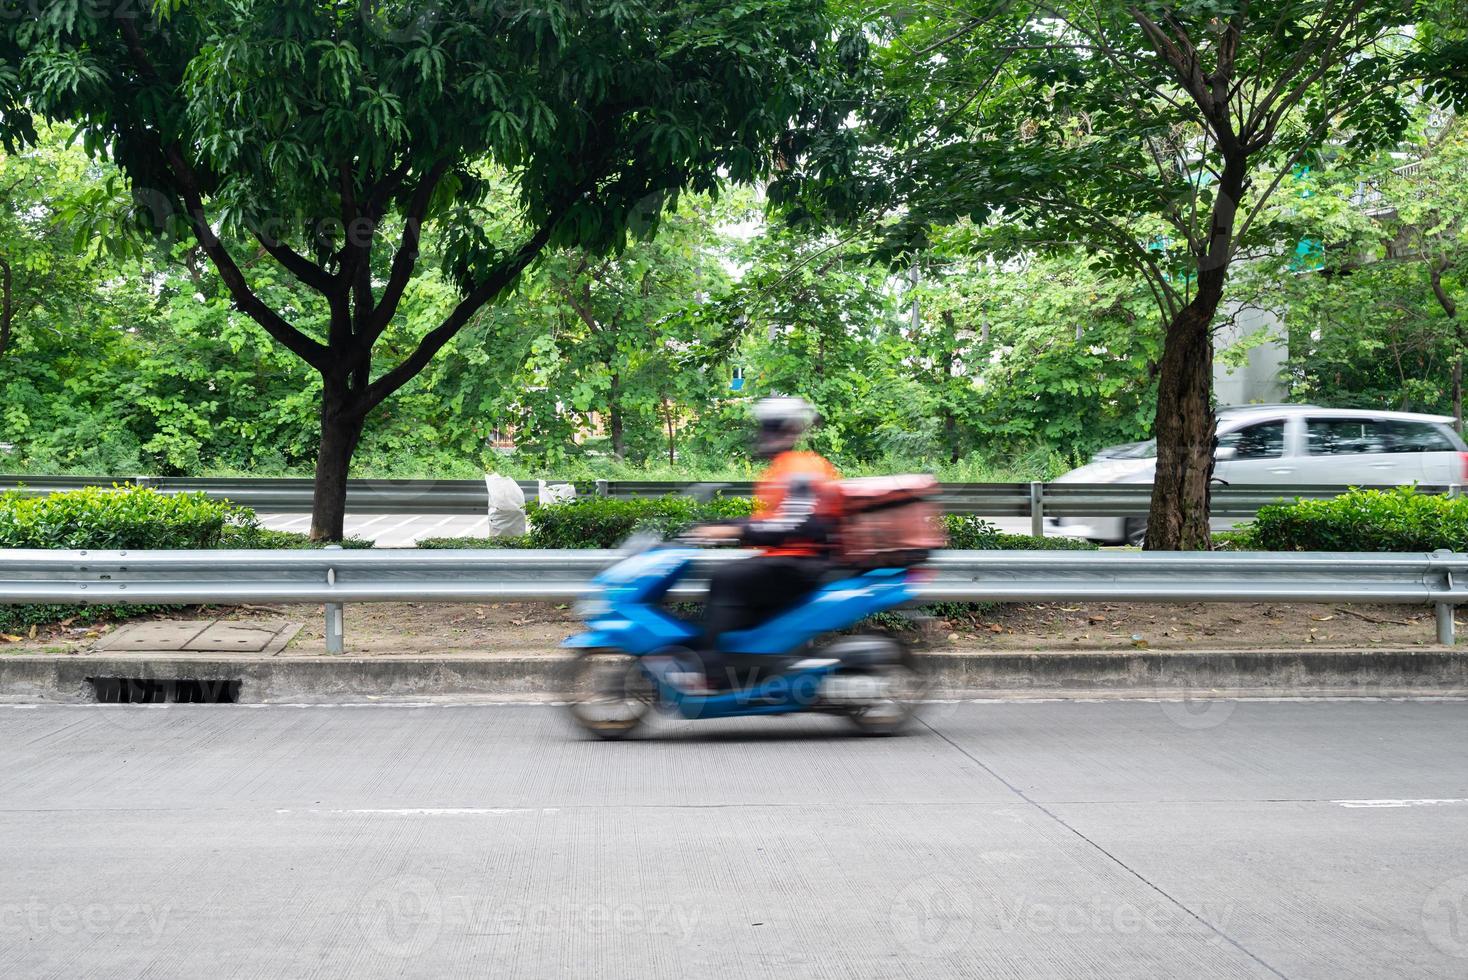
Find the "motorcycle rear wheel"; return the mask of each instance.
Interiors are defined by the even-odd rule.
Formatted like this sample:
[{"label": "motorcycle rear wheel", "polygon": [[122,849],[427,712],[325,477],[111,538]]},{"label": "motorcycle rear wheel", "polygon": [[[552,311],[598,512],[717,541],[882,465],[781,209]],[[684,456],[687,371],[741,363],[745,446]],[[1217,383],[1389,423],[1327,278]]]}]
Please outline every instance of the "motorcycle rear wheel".
[{"label": "motorcycle rear wheel", "polygon": [[657,699],[656,685],[642,669],[637,658],[617,651],[589,650],[579,655],[574,663],[569,711],[575,722],[587,732],[607,740],[624,738],[640,727]]}]

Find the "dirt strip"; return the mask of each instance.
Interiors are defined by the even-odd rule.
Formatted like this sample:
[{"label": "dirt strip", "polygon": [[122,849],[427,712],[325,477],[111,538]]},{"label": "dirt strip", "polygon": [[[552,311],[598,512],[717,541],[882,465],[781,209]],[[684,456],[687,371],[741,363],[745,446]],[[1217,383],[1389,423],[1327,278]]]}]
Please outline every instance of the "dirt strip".
[{"label": "dirt strip", "polygon": [[[1246,650],[1306,648],[1310,645],[1340,649],[1406,648],[1435,645],[1432,611],[1426,607],[1330,604],[1235,603],[1075,603],[1001,606],[934,619],[914,638],[937,650]],[[580,626],[568,606],[537,604],[368,603],[347,606],[345,619],[346,653],[356,656],[504,656],[551,650]],[[195,619],[294,620],[306,625],[278,656],[317,656],[323,652],[324,615],[320,605],[280,604],[186,609],[159,618]],[[114,627],[108,624],[85,626],[71,624],[43,627],[15,642],[0,642],[0,654],[86,654]]]}]

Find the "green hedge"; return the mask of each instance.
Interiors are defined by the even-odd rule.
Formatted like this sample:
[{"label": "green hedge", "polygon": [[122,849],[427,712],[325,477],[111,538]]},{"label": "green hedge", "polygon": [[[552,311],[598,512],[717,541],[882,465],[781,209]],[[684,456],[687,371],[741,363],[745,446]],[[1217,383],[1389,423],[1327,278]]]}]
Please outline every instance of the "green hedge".
[{"label": "green hedge", "polygon": [[[114,489],[88,488],[28,498],[15,491],[0,494],[0,548],[109,549],[200,549],[220,547],[228,529],[253,521],[253,514],[200,493],[162,494],[147,488],[130,487]],[[174,607],[133,605],[103,606],[44,605],[0,605],[0,633],[20,633],[32,626],[70,618],[85,622],[144,614]]]},{"label": "green hedge", "polygon": [[[260,528],[253,511],[198,493],[162,494],[150,488],[126,487],[88,488],[29,498],[14,490],[0,495],[0,548],[109,549],[309,548],[322,546],[301,534]],[[22,633],[31,627],[70,618],[82,622],[126,618],[179,607],[146,605],[47,605],[0,605],[0,633]],[[369,541],[350,539],[341,543],[346,548],[372,547]]]},{"label": "green hedge", "polygon": [[545,549],[614,548],[635,531],[650,531],[670,536],[694,524],[748,516],[753,504],[748,497],[716,497],[706,502],[683,496],[669,495],[661,497],[633,498],[607,498],[587,497],[566,503],[547,506],[528,505],[528,534],[517,538],[432,538],[420,540],[418,546],[424,548],[497,548],[515,547]]},{"label": "green hedge", "polygon": [[1037,537],[1029,535],[1002,532],[994,525],[976,516],[951,514],[943,516],[948,538],[948,547],[957,550],[1097,550],[1098,546],[1093,542],[1078,538],[1055,536]]},{"label": "green hedge", "polygon": [[[531,505],[527,510],[529,534],[511,538],[449,537],[422,539],[417,546],[424,548],[614,548],[635,530],[652,530],[668,536],[696,523],[748,516],[752,504],[747,498],[721,497],[702,503],[686,497],[669,496],[657,498],[591,498],[545,507]],[[951,548],[983,550],[1094,550],[1097,545],[1081,539],[1058,537],[1036,537],[1000,532],[994,525],[969,515],[946,515],[944,521]]]},{"label": "green hedge", "polygon": [[1228,536],[1227,547],[1253,550],[1310,551],[1421,552],[1445,549],[1460,552],[1468,551],[1468,498],[1423,494],[1410,487],[1385,490],[1355,490],[1330,500],[1302,500],[1263,506],[1252,526]]},{"label": "green hedge", "polygon": [[253,513],[199,493],[162,494],[152,489],[131,487],[110,489],[92,487],[29,498],[14,490],[0,495],[0,548],[111,549],[168,548],[193,549],[218,547],[227,526],[253,520]]}]

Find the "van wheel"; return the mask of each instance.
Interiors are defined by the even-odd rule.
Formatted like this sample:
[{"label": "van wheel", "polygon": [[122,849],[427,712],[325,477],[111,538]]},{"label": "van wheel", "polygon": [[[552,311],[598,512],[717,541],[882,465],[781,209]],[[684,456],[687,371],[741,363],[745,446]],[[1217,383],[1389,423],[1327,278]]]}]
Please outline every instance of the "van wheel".
[{"label": "van wheel", "polygon": [[1145,544],[1148,522],[1146,518],[1127,518],[1124,524],[1124,536],[1126,544],[1141,547]]}]

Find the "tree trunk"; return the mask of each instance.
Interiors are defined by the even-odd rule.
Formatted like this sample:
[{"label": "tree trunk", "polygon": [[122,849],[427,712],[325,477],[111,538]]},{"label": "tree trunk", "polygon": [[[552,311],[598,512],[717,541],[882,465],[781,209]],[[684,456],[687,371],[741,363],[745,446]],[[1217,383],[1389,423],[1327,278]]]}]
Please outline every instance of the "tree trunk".
[{"label": "tree trunk", "polygon": [[1212,544],[1209,523],[1209,494],[1213,469],[1216,421],[1212,405],[1213,353],[1211,325],[1220,304],[1231,258],[1235,220],[1247,172],[1247,155],[1236,149],[1226,153],[1209,222],[1208,236],[1200,251],[1193,299],[1174,315],[1166,330],[1163,353],[1158,372],[1158,392],[1154,431],[1157,442],[1157,461],[1145,545],[1146,550],[1209,550]]},{"label": "tree trunk", "polygon": [[610,380],[608,415],[609,432],[614,454],[618,459],[623,459],[625,455],[624,420],[620,404],[620,377],[614,373]]},{"label": "tree trunk", "polygon": [[956,358],[954,348],[957,343],[957,331],[955,317],[951,310],[945,310],[941,315],[945,330],[943,338],[943,354],[940,362],[944,399],[940,408],[943,425],[944,440],[947,447],[950,463],[958,463],[960,456],[957,434],[957,423],[956,414],[949,399],[951,392]]},{"label": "tree trunk", "polygon": [[1463,358],[1460,345],[1452,369],[1452,400],[1454,423],[1455,430],[1461,435],[1463,434]]},{"label": "tree trunk", "polygon": [[1465,347],[1465,341],[1461,324],[1457,317],[1457,304],[1448,294],[1441,281],[1442,273],[1453,267],[1451,262],[1434,262],[1429,267],[1430,282],[1434,293],[1446,315],[1452,323],[1455,348],[1455,354],[1452,372],[1452,388],[1453,410],[1456,431],[1461,435],[1464,430],[1463,420],[1462,391],[1463,352]]},{"label": "tree trunk", "polygon": [[674,409],[668,399],[664,398],[664,403],[668,448],[668,458],[670,467],[676,465],[675,440]]},{"label": "tree trunk", "polygon": [[348,476],[351,460],[362,433],[364,418],[349,409],[349,393],[345,383],[328,380],[323,391],[320,443],[313,492],[313,505],[310,538],[316,541],[340,541],[344,536],[344,523]]},{"label": "tree trunk", "polygon": [[1201,303],[1201,296],[1183,309],[1168,327],[1160,366],[1156,416],[1157,464],[1145,546],[1148,550],[1207,550],[1210,546],[1208,493],[1212,473],[1215,418],[1211,398],[1213,349],[1210,325],[1218,302]]},{"label": "tree trunk", "polygon": [[4,354],[10,343],[12,326],[14,315],[14,306],[12,290],[12,270],[8,261],[0,259],[0,355]]}]

